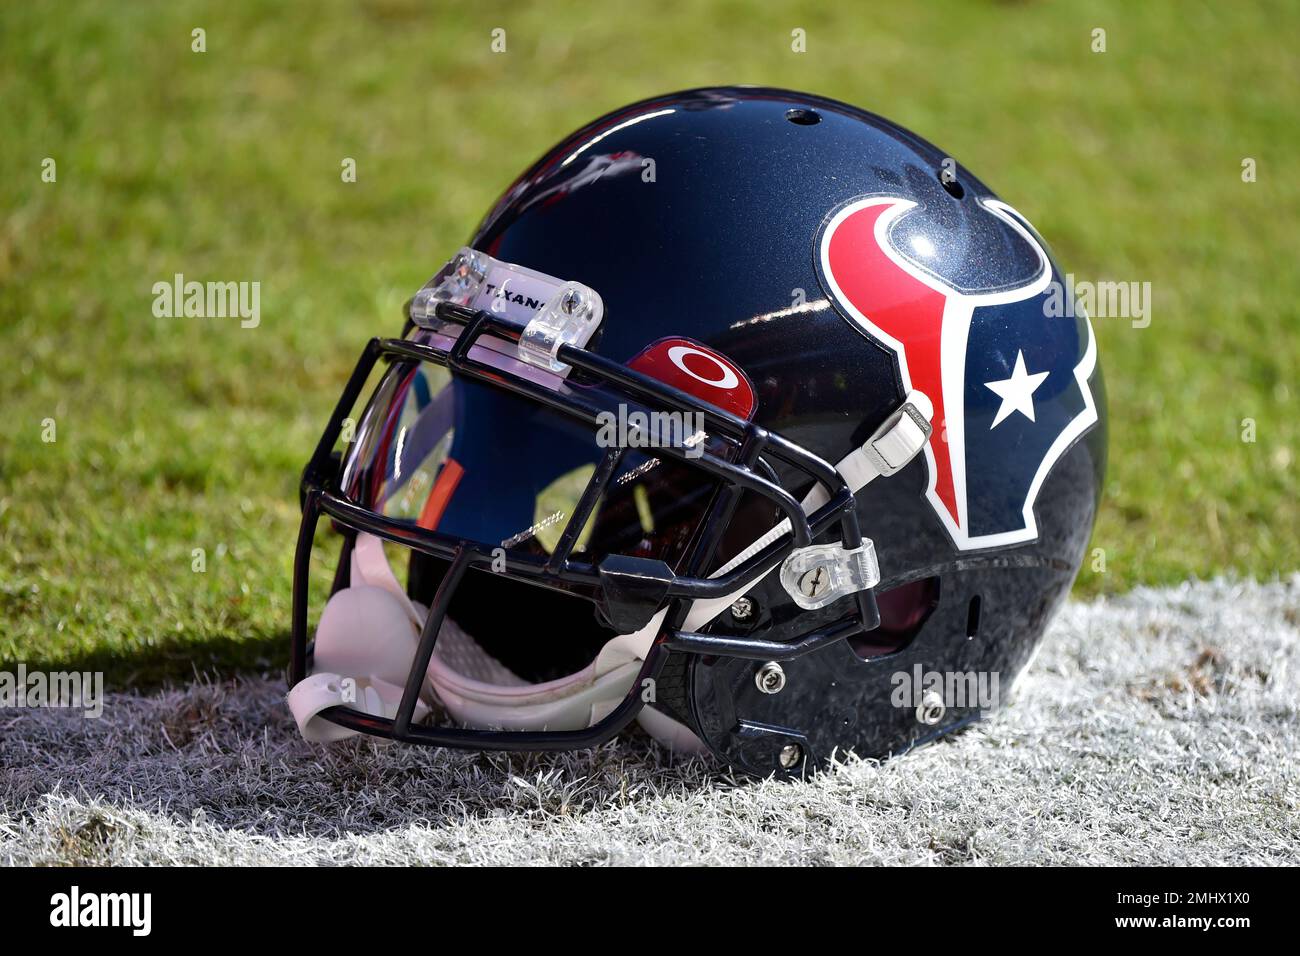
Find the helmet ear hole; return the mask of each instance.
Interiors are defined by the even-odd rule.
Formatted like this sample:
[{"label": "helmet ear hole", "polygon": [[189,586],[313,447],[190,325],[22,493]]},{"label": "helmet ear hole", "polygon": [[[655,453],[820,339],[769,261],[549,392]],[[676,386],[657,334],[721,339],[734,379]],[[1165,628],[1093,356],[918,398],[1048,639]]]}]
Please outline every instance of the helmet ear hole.
[{"label": "helmet ear hole", "polygon": [[877,658],[903,651],[911,644],[939,603],[939,578],[934,576],[920,579],[877,593],[877,601],[881,615],[881,622],[878,628],[849,639],[854,653],[864,660]]}]

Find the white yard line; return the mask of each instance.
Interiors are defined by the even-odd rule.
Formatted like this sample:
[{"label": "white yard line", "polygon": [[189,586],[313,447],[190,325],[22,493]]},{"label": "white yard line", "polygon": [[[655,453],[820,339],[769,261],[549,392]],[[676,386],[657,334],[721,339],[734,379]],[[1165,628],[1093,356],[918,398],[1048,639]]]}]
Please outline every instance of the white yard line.
[{"label": "white yard line", "polygon": [[327,752],[301,743],[281,703],[283,685],[245,680],[147,696],[113,695],[99,721],[53,710],[0,712],[0,863],[712,863],[1300,863],[1300,575],[1278,584],[1212,583],[1133,593],[1115,601],[1067,605],[1009,707],[971,731],[882,765],[857,763],[803,784],[737,782],[700,763],[673,761],[638,737],[588,754],[527,758],[449,753],[352,741]]}]

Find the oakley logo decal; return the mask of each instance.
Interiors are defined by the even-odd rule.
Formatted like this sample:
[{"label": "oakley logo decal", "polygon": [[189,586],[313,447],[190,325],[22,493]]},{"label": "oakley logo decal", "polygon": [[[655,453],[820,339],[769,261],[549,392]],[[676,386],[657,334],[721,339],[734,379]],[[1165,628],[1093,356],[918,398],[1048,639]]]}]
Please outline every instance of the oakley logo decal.
[{"label": "oakley logo decal", "polygon": [[[726,390],[734,389],[739,383],[739,377],[733,369],[716,356],[694,347],[677,345],[669,348],[667,354],[670,361],[685,373],[701,383]],[[716,378],[709,377],[708,371],[722,373]],[[694,369],[686,361],[688,357],[693,359]]]},{"label": "oakley logo decal", "polygon": [[755,405],[755,394],[752,384],[743,370],[728,358],[698,342],[682,338],[666,338],[651,344],[628,363],[629,367],[744,419],[751,418]]}]

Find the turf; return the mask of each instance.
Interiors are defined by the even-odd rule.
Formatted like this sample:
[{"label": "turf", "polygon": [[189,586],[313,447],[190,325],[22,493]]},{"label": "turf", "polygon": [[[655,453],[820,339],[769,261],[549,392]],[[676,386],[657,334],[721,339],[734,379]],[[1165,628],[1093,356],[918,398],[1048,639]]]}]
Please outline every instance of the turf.
[{"label": "turf", "polygon": [[283,683],[241,677],[146,695],[112,694],[100,719],[84,719],[74,710],[43,710],[0,722],[0,864],[755,864],[1019,864],[1300,865],[1300,719],[1300,575],[1268,585],[1222,581],[1069,605],[1053,625],[1037,664],[1018,684],[1007,707],[966,732],[883,764],[851,760],[808,783],[740,780],[701,760],[676,758],[637,735],[588,752],[528,757],[431,751],[352,740],[325,750],[303,742],[283,715]]},{"label": "turf", "polygon": [[[595,114],[635,98],[701,84],[744,81],[811,89],[874,109],[940,143],[1031,218],[1077,277],[1153,283],[1151,326],[1097,321],[1112,416],[1112,468],[1095,542],[1106,562],[1086,566],[1077,593],[1087,596],[1229,572],[1264,578],[1300,567],[1296,405],[1300,272],[1294,267],[1300,186],[1290,167],[1300,145],[1295,109],[1300,11],[1294,3],[908,4],[700,3],[430,6],[410,0],[306,6],[260,3],[5,3],[0,13],[0,662],[106,667],[115,686],[211,669],[269,670],[283,660],[298,472],[365,338],[397,329],[399,304],[461,243],[493,197],[550,142]],[[236,320],[154,318],[151,286],[179,272],[190,278],[262,282],[260,326],[243,330]],[[791,53],[792,29],[807,30],[807,54]],[[206,29],[207,53],[190,52],[193,28]],[[340,181],[343,158],[357,160],[357,182]],[[490,52],[494,27],[506,29],[507,52]],[[1242,158],[1257,160],[1257,182],[1241,181]],[[41,181],[43,158],[57,161],[57,182]],[[1090,50],[1096,27],[1107,30],[1107,52]],[[42,442],[45,419],[55,420],[56,442]],[[1243,419],[1253,420],[1256,441],[1242,441]],[[196,548],[205,550],[206,571],[192,571]]]}]

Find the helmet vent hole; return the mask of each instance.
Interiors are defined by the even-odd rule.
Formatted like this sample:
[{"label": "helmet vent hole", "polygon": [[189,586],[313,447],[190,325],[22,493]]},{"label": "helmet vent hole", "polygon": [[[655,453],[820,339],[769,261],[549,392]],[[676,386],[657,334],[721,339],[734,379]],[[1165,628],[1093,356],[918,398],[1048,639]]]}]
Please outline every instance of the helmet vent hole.
[{"label": "helmet vent hole", "polygon": [[968,640],[974,640],[977,636],[979,631],[980,625],[982,602],[981,596],[977,594],[972,597],[969,603],[968,608],[967,626],[966,631]]},{"label": "helmet vent hole", "polygon": [[907,648],[917,636],[939,603],[939,578],[931,576],[876,593],[882,622],[875,630],[848,638],[850,645],[858,657],[868,660],[897,653]]},{"label": "helmet vent hole", "polygon": [[817,125],[821,119],[819,112],[809,108],[791,108],[785,112],[785,118],[790,122],[797,125],[806,126]]},{"label": "helmet vent hole", "polygon": [[949,168],[945,167],[940,170],[938,174],[938,178],[945,191],[954,198],[959,200],[963,198],[965,193],[964,188],[953,172]]}]

